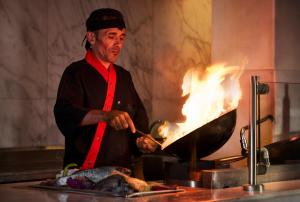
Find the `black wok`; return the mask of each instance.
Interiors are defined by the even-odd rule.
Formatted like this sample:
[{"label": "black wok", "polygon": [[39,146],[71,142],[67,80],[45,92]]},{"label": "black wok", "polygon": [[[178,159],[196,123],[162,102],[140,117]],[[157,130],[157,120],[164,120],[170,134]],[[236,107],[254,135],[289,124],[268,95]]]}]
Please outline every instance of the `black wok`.
[{"label": "black wok", "polygon": [[166,152],[171,153],[176,155],[183,160],[191,160],[193,151],[196,152],[196,158],[198,159],[207,156],[211,154],[220,148],[228,141],[232,134],[234,130],[236,123],[236,109],[223,115],[200,127],[188,134],[174,142],[168,146],[164,149]]},{"label": "black wok", "polygon": [[281,164],[288,163],[285,161],[299,161],[300,159],[300,134],[295,134],[284,140],[283,140],[264,146],[268,149],[269,153],[270,163],[273,164]]}]

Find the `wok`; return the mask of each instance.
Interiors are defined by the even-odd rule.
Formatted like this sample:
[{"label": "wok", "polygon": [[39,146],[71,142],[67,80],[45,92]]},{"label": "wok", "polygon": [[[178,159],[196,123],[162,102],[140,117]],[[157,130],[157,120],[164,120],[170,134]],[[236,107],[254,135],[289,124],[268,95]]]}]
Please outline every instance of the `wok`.
[{"label": "wok", "polygon": [[299,161],[300,159],[300,134],[295,134],[286,139],[264,146],[268,149],[270,162],[272,164],[283,164],[287,162],[288,161]]},{"label": "wok", "polygon": [[236,123],[236,109],[235,109],[219,117],[200,127],[188,134],[174,142],[168,146],[164,149],[166,152],[174,154],[183,160],[189,160],[193,158],[191,154],[196,153],[196,158],[198,159],[207,156],[211,154],[220,148],[228,141],[232,134],[234,130]]}]

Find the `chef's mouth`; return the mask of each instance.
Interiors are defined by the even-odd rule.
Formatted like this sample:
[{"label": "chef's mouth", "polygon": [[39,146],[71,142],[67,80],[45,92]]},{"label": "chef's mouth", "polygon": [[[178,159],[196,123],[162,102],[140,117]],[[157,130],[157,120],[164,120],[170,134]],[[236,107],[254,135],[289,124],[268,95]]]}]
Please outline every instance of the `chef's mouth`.
[{"label": "chef's mouth", "polygon": [[115,55],[118,55],[120,52],[120,50],[118,49],[112,49],[112,53]]}]

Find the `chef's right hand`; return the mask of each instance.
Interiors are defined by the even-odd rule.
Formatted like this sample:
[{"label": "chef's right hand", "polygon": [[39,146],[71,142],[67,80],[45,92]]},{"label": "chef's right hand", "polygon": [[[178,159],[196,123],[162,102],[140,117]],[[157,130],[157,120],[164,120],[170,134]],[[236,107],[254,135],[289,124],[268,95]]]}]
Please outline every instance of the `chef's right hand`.
[{"label": "chef's right hand", "polygon": [[136,130],[133,122],[130,116],[127,112],[117,110],[113,110],[108,112],[107,113],[107,122],[108,122],[110,126],[116,130],[121,130],[125,129],[130,128],[131,132],[134,133],[136,132]]},{"label": "chef's right hand", "polygon": [[[136,139],[136,144],[139,149],[142,153],[149,153],[153,152],[157,149],[158,145],[154,142],[150,140],[147,136],[143,136]],[[151,134],[147,135],[150,136],[150,135]]]}]

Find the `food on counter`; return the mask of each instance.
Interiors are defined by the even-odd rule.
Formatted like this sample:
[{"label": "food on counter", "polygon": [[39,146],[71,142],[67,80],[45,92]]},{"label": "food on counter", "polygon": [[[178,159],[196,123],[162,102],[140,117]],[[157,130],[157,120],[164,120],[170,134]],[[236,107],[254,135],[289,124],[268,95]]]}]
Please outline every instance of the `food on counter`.
[{"label": "food on counter", "polygon": [[[133,190],[138,191],[149,191],[150,187],[145,181],[135,178],[128,176],[132,173],[129,169],[121,167],[115,167],[102,167],[93,169],[89,169],[75,172],[68,176],[59,177],[56,181],[56,185],[60,186],[64,186],[66,185],[72,188],[81,189],[93,189],[95,185],[96,189],[102,190],[111,189],[120,189],[116,192],[127,192],[130,190],[125,187],[129,187]],[[66,171],[66,169],[63,170]]]},{"label": "food on counter", "polygon": [[91,169],[74,171],[74,173],[68,171],[69,176],[58,177],[57,179],[43,181],[39,185],[46,187],[56,187],[55,189],[60,187],[63,189],[70,189],[91,190],[98,191],[111,194],[114,196],[121,196],[126,197],[129,195],[141,192],[141,193],[145,193],[150,191],[177,190],[177,186],[172,186],[166,185],[156,182],[150,182],[148,183],[140,179],[129,176],[131,174],[131,170],[122,167],[106,166],[108,167],[103,167]]},{"label": "food on counter", "polygon": [[132,173],[131,172],[129,169],[121,167],[108,166],[106,167],[95,168],[93,169],[81,170],[77,171],[72,174],[68,176],[60,177],[56,179],[56,185],[60,186],[64,186],[67,185],[67,180],[70,178],[74,179],[80,177],[85,177],[90,180],[94,183],[97,183],[102,180],[113,174],[114,171],[118,171],[120,172],[128,175]]},{"label": "food on counter", "polygon": [[[67,176],[74,173],[75,172],[73,172],[69,174],[69,171],[72,170],[76,169],[78,166],[76,163],[72,163],[68,164],[64,169],[63,172],[63,176]],[[70,169],[73,168],[75,169]]]},{"label": "food on counter", "polygon": [[67,186],[71,188],[78,189],[94,189],[95,185],[96,184],[87,178],[85,177],[77,177],[75,178],[68,178],[67,181]]},{"label": "food on counter", "polygon": [[134,190],[127,182],[123,176],[117,174],[113,174],[115,175],[110,176],[96,184],[94,189],[103,192],[107,192],[111,193],[115,195],[121,196],[125,196],[134,192]]},{"label": "food on counter", "polygon": [[62,170],[56,175],[56,179],[62,177],[66,176],[70,176],[71,175],[79,170],[78,165],[75,163],[71,163],[69,164]]},{"label": "food on counter", "polygon": [[148,184],[148,183],[144,181],[137,178],[134,178],[127,175],[118,171],[114,171],[114,174],[119,175],[123,177],[124,177],[125,181],[135,190],[140,192],[145,191],[150,191],[150,187],[151,188]]}]

